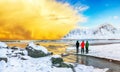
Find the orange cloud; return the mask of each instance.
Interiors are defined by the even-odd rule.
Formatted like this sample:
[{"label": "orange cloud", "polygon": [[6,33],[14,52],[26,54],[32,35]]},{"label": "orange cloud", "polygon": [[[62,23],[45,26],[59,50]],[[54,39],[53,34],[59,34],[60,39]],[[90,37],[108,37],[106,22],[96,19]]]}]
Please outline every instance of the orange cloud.
[{"label": "orange cloud", "polygon": [[14,40],[18,39],[22,40],[27,39],[59,39],[69,32],[70,30],[74,28],[77,23],[80,22],[84,21],[84,16],[83,18],[81,14],[78,15],[77,11],[72,8],[69,4],[65,4],[59,3],[54,0],[0,0],[0,39],[3,40]]}]

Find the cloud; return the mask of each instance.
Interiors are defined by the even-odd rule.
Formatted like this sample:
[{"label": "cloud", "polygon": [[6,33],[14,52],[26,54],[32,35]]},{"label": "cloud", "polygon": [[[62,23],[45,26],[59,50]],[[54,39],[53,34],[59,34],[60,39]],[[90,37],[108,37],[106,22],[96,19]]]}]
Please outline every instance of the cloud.
[{"label": "cloud", "polygon": [[113,16],[113,19],[117,20],[118,18],[119,20],[119,16]]},{"label": "cloud", "polygon": [[84,11],[88,9],[90,7],[88,6],[83,5],[83,6],[76,7],[75,9],[79,11]]},{"label": "cloud", "polygon": [[[72,29],[75,27],[78,22],[82,22],[85,21],[85,17],[82,15],[72,7],[69,4],[65,3],[61,3],[57,2],[54,0],[0,0],[0,39],[3,40],[7,40],[26,39],[59,39],[63,37],[65,35]],[[83,7],[78,9],[85,10],[85,8]]]}]

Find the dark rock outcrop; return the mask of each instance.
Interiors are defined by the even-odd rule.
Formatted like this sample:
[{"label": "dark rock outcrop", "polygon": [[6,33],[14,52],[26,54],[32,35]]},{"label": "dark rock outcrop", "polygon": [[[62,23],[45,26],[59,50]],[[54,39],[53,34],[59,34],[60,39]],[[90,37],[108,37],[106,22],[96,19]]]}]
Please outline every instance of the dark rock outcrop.
[{"label": "dark rock outcrop", "polygon": [[64,67],[71,68],[74,67],[70,64],[64,63],[64,60],[60,57],[52,57],[51,59],[53,66],[60,67]]}]

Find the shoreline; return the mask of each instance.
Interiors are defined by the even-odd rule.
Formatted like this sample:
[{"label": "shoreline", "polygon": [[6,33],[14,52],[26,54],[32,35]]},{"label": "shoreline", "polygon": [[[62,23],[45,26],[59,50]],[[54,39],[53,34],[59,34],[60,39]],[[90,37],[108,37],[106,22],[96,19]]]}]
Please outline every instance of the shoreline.
[{"label": "shoreline", "polygon": [[[95,56],[84,54],[79,54],[77,55],[84,56],[91,57],[100,59],[108,61],[116,64],[120,64],[120,60],[118,60],[107,58]],[[75,55],[76,55],[76,54],[75,53]]]}]

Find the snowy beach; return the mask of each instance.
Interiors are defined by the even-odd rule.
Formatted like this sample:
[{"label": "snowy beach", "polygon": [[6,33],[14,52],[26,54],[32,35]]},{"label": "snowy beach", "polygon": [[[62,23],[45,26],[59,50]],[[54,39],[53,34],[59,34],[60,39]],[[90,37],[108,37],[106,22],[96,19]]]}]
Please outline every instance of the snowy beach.
[{"label": "snowy beach", "polygon": [[[105,72],[109,69],[107,68],[101,69],[93,67],[94,66],[86,66],[81,64],[77,64],[77,66],[73,66],[75,65],[71,63],[67,63],[65,61],[65,63],[69,65],[70,64],[74,67],[73,68],[67,67],[57,67],[52,64],[51,58],[62,58],[58,55],[49,55],[42,57],[34,58],[30,56],[33,56],[29,54],[30,49],[31,50],[34,51],[38,50],[44,52],[45,54],[49,53],[46,48],[42,46],[36,45],[35,44],[30,42],[28,45],[28,50],[24,49],[20,49],[19,47],[9,48],[5,43],[1,42],[0,43],[0,58],[5,58],[7,59],[6,63],[4,60],[0,60],[0,72],[62,72],[60,71],[69,72],[67,71],[71,72],[75,72],[73,71],[78,72]],[[64,62],[62,63],[64,64]]]},{"label": "snowy beach", "polygon": [[[120,61],[120,55],[119,57],[120,53],[120,44],[109,44],[105,45],[98,45],[90,46],[89,49],[89,53],[85,55],[89,55],[98,57],[111,59]],[[70,50],[75,50],[75,47],[71,47],[67,48],[68,52]],[[79,52],[81,55],[80,51]]]}]

